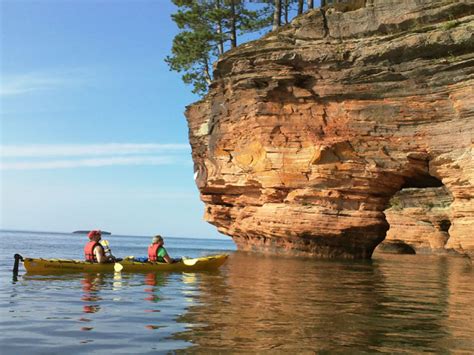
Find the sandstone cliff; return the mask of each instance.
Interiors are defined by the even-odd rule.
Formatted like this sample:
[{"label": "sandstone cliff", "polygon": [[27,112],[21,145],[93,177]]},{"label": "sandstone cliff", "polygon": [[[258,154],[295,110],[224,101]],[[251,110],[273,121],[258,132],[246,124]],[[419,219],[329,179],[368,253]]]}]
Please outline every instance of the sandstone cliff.
[{"label": "sandstone cliff", "polygon": [[[207,97],[186,109],[197,184],[206,205],[205,219],[216,226],[220,232],[231,236],[240,249],[266,252],[349,258],[369,258],[377,245],[385,238],[390,223],[410,229],[414,222],[396,222],[398,213],[385,215],[390,199],[402,189],[441,189],[447,193],[430,195],[435,200],[449,194],[451,199],[441,218],[429,217],[442,233],[435,248],[450,249],[463,253],[474,253],[474,186],[473,138],[474,128],[474,5],[471,1],[371,0],[365,8],[349,12],[315,10],[297,18],[289,25],[257,41],[245,44],[226,54],[215,66],[215,80]],[[399,232],[393,239],[401,239]]]},{"label": "sandstone cliff", "polygon": [[427,253],[446,254],[450,249],[446,245],[450,238],[449,231],[451,224],[451,205],[453,201],[452,197],[446,187],[439,187],[437,188],[411,188],[403,189],[396,194],[390,201],[390,208],[384,211],[390,228],[384,241],[377,250],[384,252],[394,252],[415,254],[416,253]]}]

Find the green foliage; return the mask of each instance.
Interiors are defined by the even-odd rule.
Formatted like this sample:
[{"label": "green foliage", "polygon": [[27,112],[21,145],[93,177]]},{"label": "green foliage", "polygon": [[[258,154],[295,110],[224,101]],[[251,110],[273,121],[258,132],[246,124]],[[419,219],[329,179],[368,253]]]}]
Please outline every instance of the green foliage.
[{"label": "green foliage", "polygon": [[256,31],[268,25],[268,20],[263,10],[251,10],[245,6],[245,1],[241,0],[172,0],[179,10],[171,16],[180,31],[173,40],[171,55],[167,56],[165,60],[171,70],[182,73],[182,81],[193,86],[193,93],[204,95],[207,91],[209,85],[212,81],[212,64],[219,56],[223,54],[226,48],[234,48],[237,44],[237,36],[249,32]]},{"label": "green foliage", "polygon": [[209,84],[212,80],[209,69],[210,63],[210,56],[213,50],[213,46],[216,40],[209,18],[209,9],[207,1],[183,0],[173,0],[173,2],[178,8],[178,12],[172,15],[173,20],[181,31],[173,38],[172,54],[165,59],[171,70],[183,73],[182,78],[185,83],[194,85],[193,92],[199,94],[205,93]]},{"label": "green foliage", "polygon": [[270,25],[270,18],[267,8],[256,10],[250,10],[245,8],[243,0],[239,6],[238,26],[239,34],[245,34],[245,33],[258,31]]},{"label": "green foliage", "polygon": [[[178,10],[171,16],[180,31],[173,40],[171,54],[164,59],[171,70],[181,73],[182,79],[185,83],[193,86],[193,93],[205,95],[212,80],[212,63],[227,50],[237,46],[237,37],[250,32],[255,32],[272,25],[275,9],[275,0],[172,0]],[[293,6],[297,5],[297,0],[281,0],[284,10],[282,14],[285,18],[285,22],[288,22],[288,15]]]}]

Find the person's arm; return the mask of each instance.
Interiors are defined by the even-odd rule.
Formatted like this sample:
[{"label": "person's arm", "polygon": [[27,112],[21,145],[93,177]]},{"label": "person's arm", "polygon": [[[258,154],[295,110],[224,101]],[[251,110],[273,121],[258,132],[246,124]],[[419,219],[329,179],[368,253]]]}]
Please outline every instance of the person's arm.
[{"label": "person's arm", "polygon": [[168,263],[173,263],[173,261],[169,256],[167,253],[163,256],[163,259]]},{"label": "person's arm", "polygon": [[104,249],[97,245],[94,249],[94,253],[98,263],[106,263],[108,260],[107,256],[104,253]]},{"label": "person's arm", "polygon": [[160,247],[158,251],[158,257],[162,257],[165,262],[168,263],[173,263],[173,261],[168,254],[165,248],[164,247]]}]

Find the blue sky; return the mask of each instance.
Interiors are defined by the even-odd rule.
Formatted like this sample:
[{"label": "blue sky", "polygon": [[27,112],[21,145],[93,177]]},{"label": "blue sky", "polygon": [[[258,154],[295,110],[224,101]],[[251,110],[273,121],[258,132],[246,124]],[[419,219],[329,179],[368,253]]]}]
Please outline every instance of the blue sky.
[{"label": "blue sky", "polygon": [[193,180],[193,167],[184,112],[185,106],[199,99],[181,81],[179,73],[170,72],[163,59],[168,55],[177,29],[169,16],[176,10],[169,0],[0,0],[0,75],[0,192],[1,198],[0,229],[52,231],[67,231],[98,228],[118,234],[147,235],[158,233],[168,236],[212,238],[221,236],[214,227],[203,221],[204,208]]},{"label": "blue sky", "polygon": [[170,53],[171,42],[177,30],[169,15],[175,11],[170,1],[142,0],[80,0],[31,1],[19,0],[1,0],[1,7],[1,169],[0,173],[1,201],[0,229],[59,231],[98,228],[120,234],[145,235],[160,233],[166,236],[217,237],[219,233],[202,219],[204,208],[193,180],[193,169],[183,108],[197,99],[181,81],[179,74],[170,71],[162,59]]}]

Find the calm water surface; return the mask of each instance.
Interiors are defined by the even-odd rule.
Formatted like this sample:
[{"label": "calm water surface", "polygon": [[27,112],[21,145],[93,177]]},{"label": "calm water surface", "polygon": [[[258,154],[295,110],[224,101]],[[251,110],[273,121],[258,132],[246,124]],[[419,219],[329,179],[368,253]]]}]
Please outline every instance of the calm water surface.
[{"label": "calm water surface", "polygon": [[[195,256],[226,252],[231,253],[230,260],[216,273],[77,274],[42,276],[25,274],[22,268],[17,281],[12,279],[13,254],[18,252],[24,256],[82,258],[82,248],[86,237],[68,234],[4,232],[0,233],[2,245],[0,253],[0,354],[108,353],[121,354],[139,353],[213,351],[264,352],[270,351],[364,353],[414,353],[425,352],[470,354],[474,352],[474,270],[466,259],[453,257],[376,255],[371,262],[344,262],[268,257],[236,252],[231,240],[196,240],[166,237],[166,247],[172,256]],[[117,256],[144,256],[150,237],[106,236]]]}]

